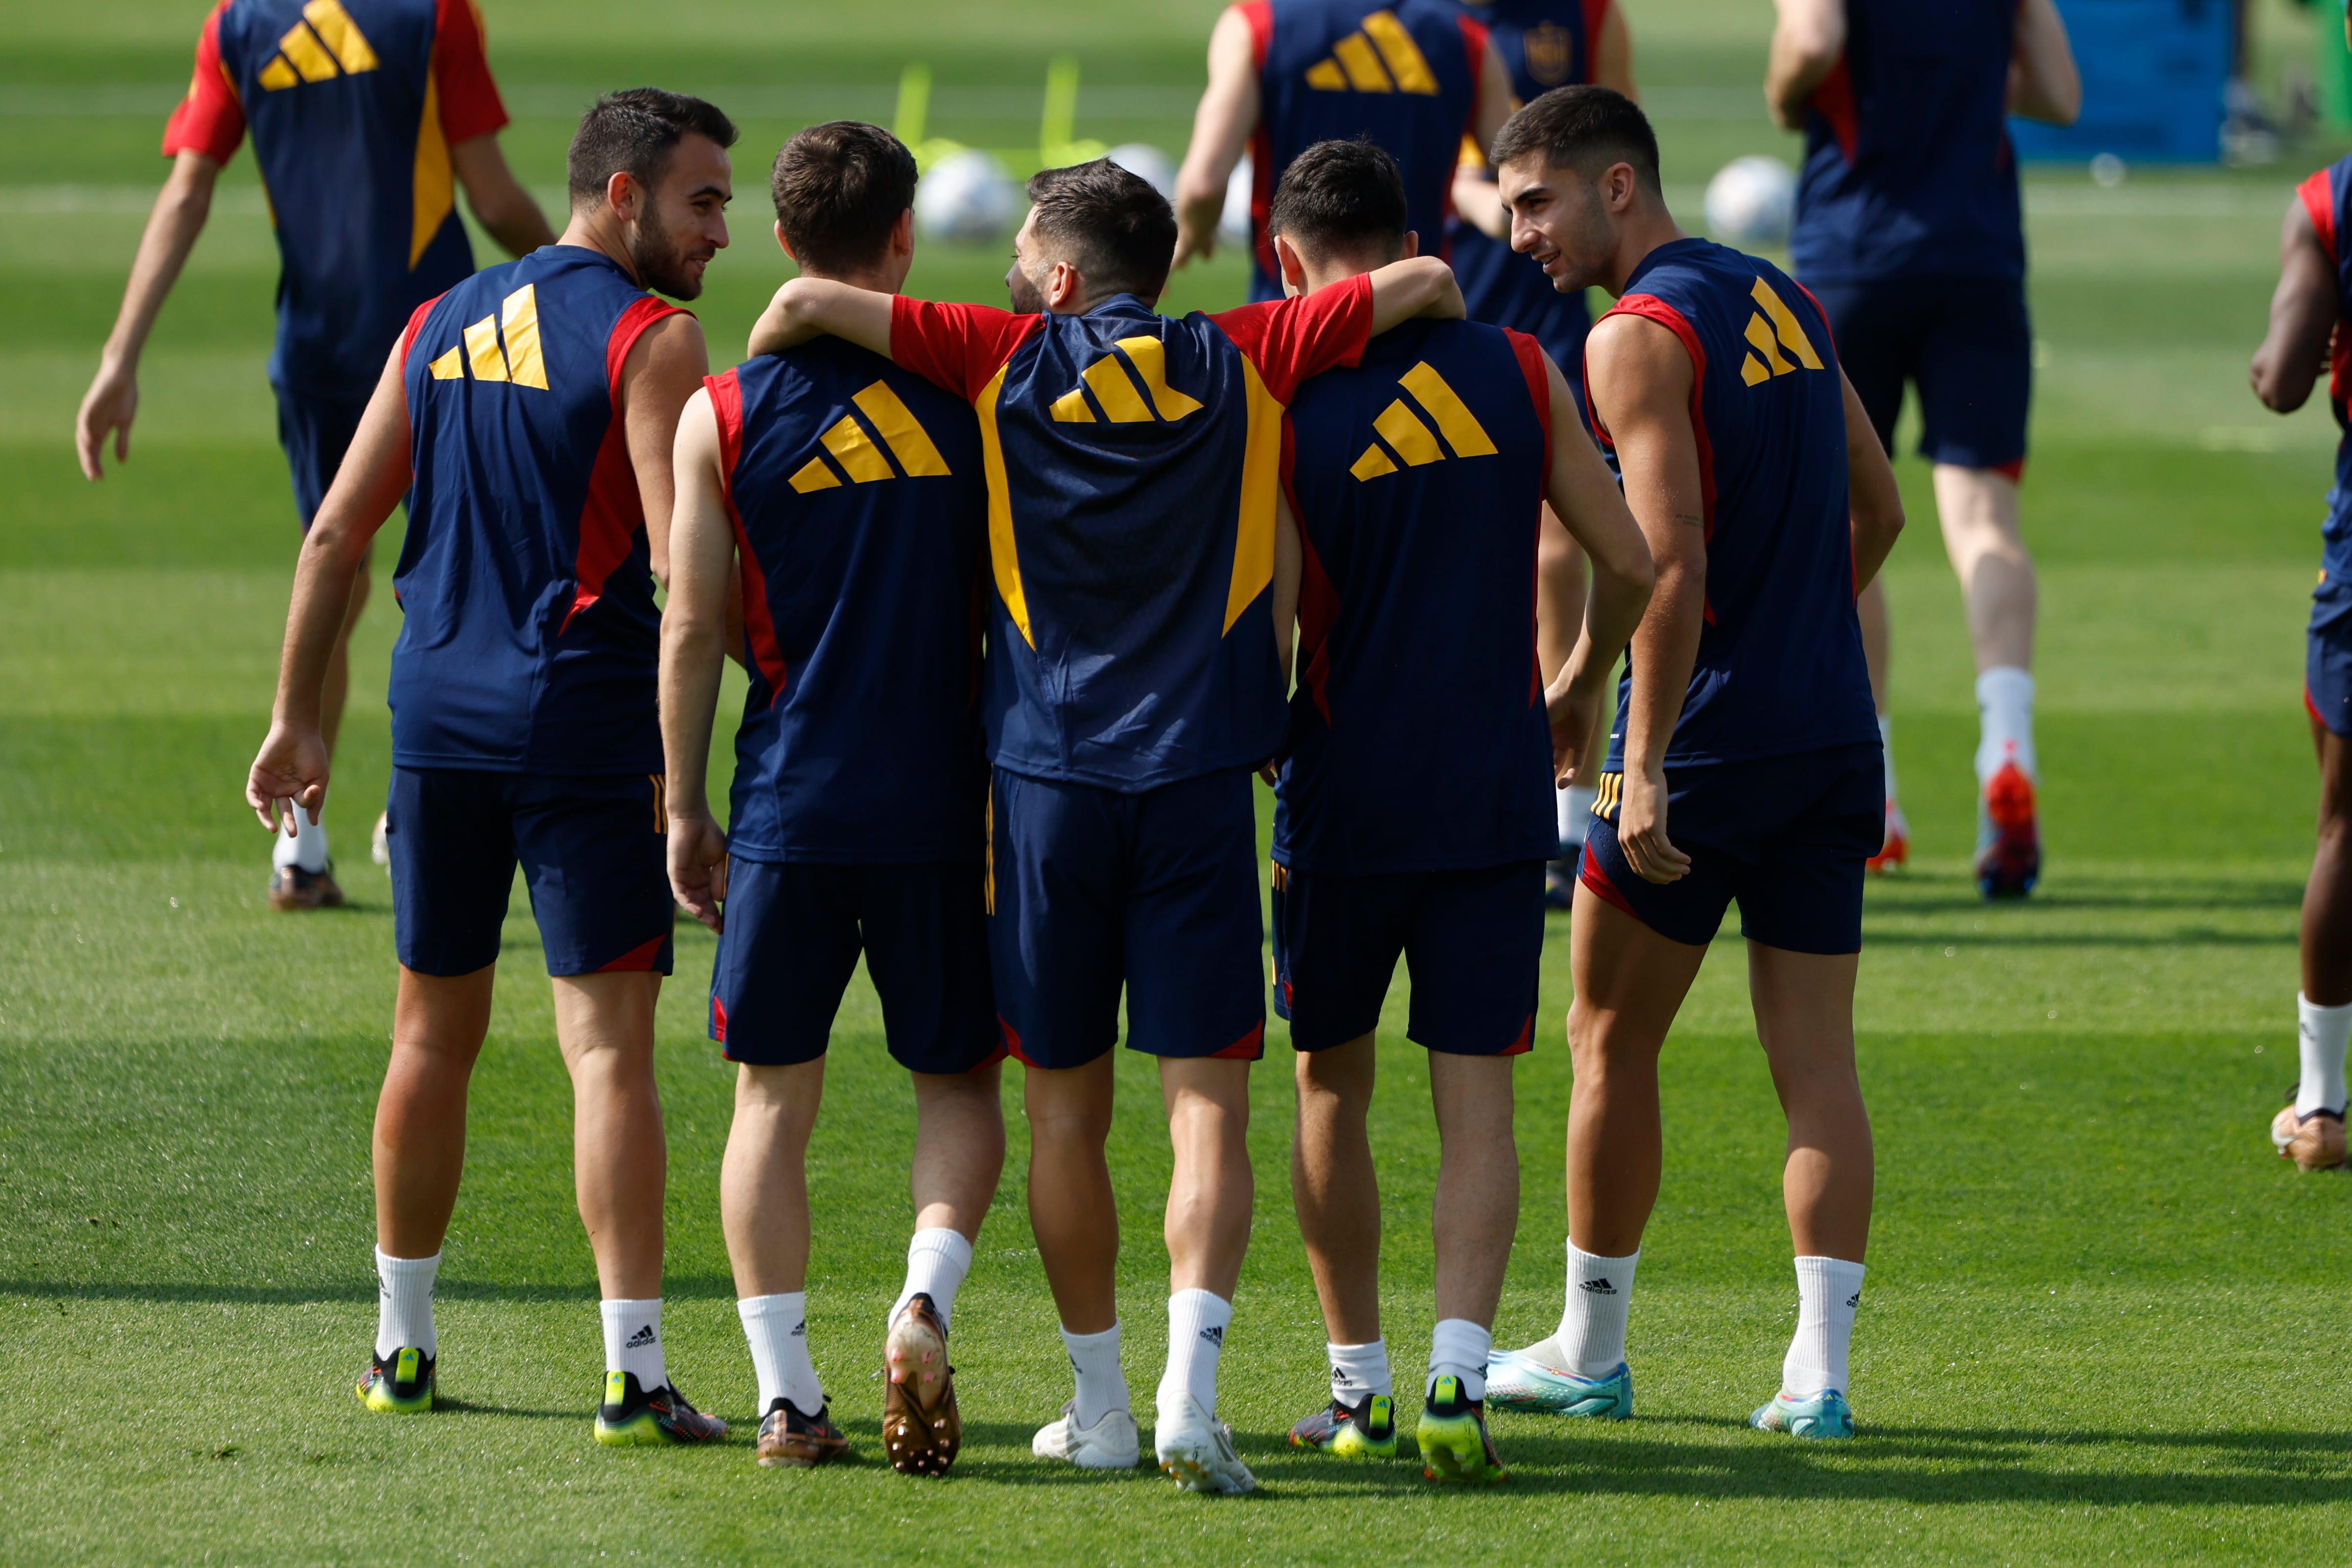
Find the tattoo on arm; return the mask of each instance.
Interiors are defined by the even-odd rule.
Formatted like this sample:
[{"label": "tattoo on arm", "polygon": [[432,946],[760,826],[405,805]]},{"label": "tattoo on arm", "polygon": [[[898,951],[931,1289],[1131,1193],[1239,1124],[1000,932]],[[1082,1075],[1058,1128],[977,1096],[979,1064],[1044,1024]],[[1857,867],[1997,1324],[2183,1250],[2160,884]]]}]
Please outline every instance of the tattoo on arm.
[{"label": "tattoo on arm", "polygon": [[1685,525],[1696,528],[1704,528],[1704,519],[1701,515],[1678,511],[1674,514],[1675,521]]}]

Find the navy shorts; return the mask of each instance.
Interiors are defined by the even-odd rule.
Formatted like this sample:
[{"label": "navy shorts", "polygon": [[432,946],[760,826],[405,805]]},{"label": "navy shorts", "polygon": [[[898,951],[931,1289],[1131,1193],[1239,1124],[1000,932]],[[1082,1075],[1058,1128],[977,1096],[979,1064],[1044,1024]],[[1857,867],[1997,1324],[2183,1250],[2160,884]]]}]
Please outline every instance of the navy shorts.
[{"label": "navy shorts", "polygon": [[1966,278],[1886,279],[1809,285],[1829,320],[1841,363],[1890,455],[1906,380],[1917,386],[1924,425],[1919,452],[1932,462],[2020,475],[2026,454],[2032,353],[2032,331],[2021,280]]},{"label": "navy shorts", "polygon": [[1742,936],[1761,945],[1802,953],[1841,954],[1859,952],[1865,861],[1883,845],[1885,827],[1884,760],[1881,745],[1874,742],[1784,756],[1667,770],[1667,837],[1693,861],[1683,879],[1661,886],[1640,878],[1622,854],[1614,819],[1622,774],[1604,773],[1579,875],[1585,888],[1671,941],[1702,946],[1713,941],[1730,901],[1739,902]]},{"label": "navy shorts", "polygon": [[1324,1049],[1374,1032],[1400,955],[1404,957],[1412,982],[1407,1038],[1434,1051],[1468,1056],[1516,1055],[1530,1049],[1545,929],[1544,864],[1530,861],[1486,868],[1363,876],[1334,876],[1275,865],[1272,900],[1276,1013],[1292,1023],[1292,1044],[1302,1052]]},{"label": "navy shorts", "polygon": [[748,860],[730,858],[723,923],[712,979],[709,1032],[730,1061],[761,1066],[793,1065],[824,1056],[840,1002],[862,951],[881,1005],[889,1054],[910,1071],[944,1075],[961,1074],[1001,1058],[989,971],[981,863],[861,866]]},{"label": "navy shorts", "polygon": [[277,391],[278,437],[289,461],[299,521],[306,533],[346,454],[366,406],[366,401],[348,402],[295,394],[279,387]]},{"label": "navy shorts", "polygon": [[2311,716],[2337,736],[2352,735],[2352,584],[2332,579],[2323,573],[2313,596],[2313,608],[2306,637],[2305,703]]},{"label": "navy shorts", "polygon": [[1228,769],[1136,795],[998,771],[991,785],[988,931],[997,1011],[1005,1047],[1024,1063],[1045,1068],[1076,1068],[1098,1058],[1117,1042],[1121,986],[1127,994],[1129,1048],[1161,1058],[1255,1059],[1262,1055],[1265,1020],[1264,934],[1256,877],[1256,825],[1251,771]]},{"label": "navy shorts", "polygon": [[659,776],[644,773],[570,777],[394,765],[386,812],[399,962],[414,973],[447,978],[471,973],[497,962],[517,862],[522,866],[551,976],[672,969],[674,905],[667,877]]}]

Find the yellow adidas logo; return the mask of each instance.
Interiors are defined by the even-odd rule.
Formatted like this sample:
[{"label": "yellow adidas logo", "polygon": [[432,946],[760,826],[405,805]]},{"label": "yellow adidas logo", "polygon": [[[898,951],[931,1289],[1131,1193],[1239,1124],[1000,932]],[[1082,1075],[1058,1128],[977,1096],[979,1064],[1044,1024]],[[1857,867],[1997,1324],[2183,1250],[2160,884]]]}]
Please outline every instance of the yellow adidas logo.
[{"label": "yellow adidas logo", "polygon": [[1050,405],[1053,420],[1064,423],[1092,423],[1097,420],[1094,406],[1098,405],[1105,419],[1114,423],[1149,423],[1157,416],[1171,425],[1203,407],[1202,403],[1169,386],[1166,378],[1165,347],[1160,338],[1151,335],[1138,335],[1116,340],[1116,353],[1104,355],[1081,374],[1080,384]]},{"label": "yellow adidas logo", "polygon": [[[1756,352],[1745,355],[1740,372],[1743,382],[1752,387],[1770,378],[1792,373],[1800,367],[1816,371],[1826,368],[1791,310],[1759,276],[1751,292],[1762,310],[1749,318],[1743,335]],[[1795,356],[1795,364],[1782,355],[1782,350]]]},{"label": "yellow adidas logo", "polygon": [[259,72],[258,83],[265,90],[279,90],[304,82],[319,82],[341,75],[354,75],[377,69],[379,60],[359,26],[338,0],[309,0],[302,16],[279,40],[278,55]]},{"label": "yellow adidas logo", "polygon": [[428,363],[428,374],[435,380],[458,380],[470,370],[473,379],[481,382],[506,382],[543,390],[549,388],[541,345],[534,287],[528,284],[505,298],[498,317],[487,316],[465,328],[462,347],[453,347]]},{"label": "yellow adidas logo", "polygon": [[[1370,444],[1349,470],[1360,483],[1399,471],[1398,458],[1407,466],[1419,467],[1440,461],[1444,456],[1437,437],[1402,398],[1392,400],[1372,423],[1380,440]],[[1400,384],[1444,435],[1444,444],[1457,458],[1490,455],[1498,451],[1484,428],[1444,378],[1425,362],[1421,362],[1400,378]]]},{"label": "yellow adidas logo", "polygon": [[1381,9],[1364,17],[1359,30],[1336,43],[1332,55],[1309,67],[1304,77],[1307,87],[1318,90],[1435,95],[1440,91],[1434,74],[1406,27],[1389,10]]},{"label": "yellow adidas logo", "polygon": [[919,421],[884,381],[877,380],[854,395],[852,403],[872,426],[872,434],[853,415],[846,415],[822,434],[820,441],[832,464],[822,455],[813,458],[788,479],[793,491],[805,494],[840,486],[844,473],[853,484],[884,481],[897,477],[882,448],[887,447],[907,477],[948,476],[951,471]]}]

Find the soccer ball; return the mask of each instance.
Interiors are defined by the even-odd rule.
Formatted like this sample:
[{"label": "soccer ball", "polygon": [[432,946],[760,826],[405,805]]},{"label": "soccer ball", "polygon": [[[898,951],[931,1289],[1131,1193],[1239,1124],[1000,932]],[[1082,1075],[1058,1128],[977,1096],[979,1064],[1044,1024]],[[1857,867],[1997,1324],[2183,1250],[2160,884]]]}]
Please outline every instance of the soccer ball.
[{"label": "soccer ball", "polygon": [[1108,160],[1142,179],[1163,197],[1172,201],[1177,169],[1164,152],[1147,143],[1130,142],[1111,148],[1106,155]]},{"label": "soccer ball", "polygon": [[1251,205],[1255,189],[1255,172],[1252,159],[1245,153],[1236,165],[1229,180],[1219,226],[1221,240],[1235,247],[1246,247],[1251,241]]},{"label": "soccer ball", "polygon": [[1796,180],[1790,168],[1780,159],[1766,155],[1741,156],[1722,168],[1709,183],[1705,195],[1704,211],[1710,234],[1720,242],[1746,247],[1777,247],[1786,243],[1793,213]]},{"label": "soccer ball", "polygon": [[984,151],[966,150],[941,160],[922,176],[914,200],[917,226],[924,238],[956,243],[986,243],[1001,240],[1018,221],[1020,193],[1002,163]]}]

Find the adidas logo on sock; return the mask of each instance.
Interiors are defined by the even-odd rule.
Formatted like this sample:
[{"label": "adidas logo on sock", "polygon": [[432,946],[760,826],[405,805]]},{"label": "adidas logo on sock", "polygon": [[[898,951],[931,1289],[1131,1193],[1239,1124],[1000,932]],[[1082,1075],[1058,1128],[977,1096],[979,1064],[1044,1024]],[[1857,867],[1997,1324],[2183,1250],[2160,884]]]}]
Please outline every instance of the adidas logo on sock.
[{"label": "adidas logo on sock", "polygon": [[801,1338],[805,1336],[805,1320],[796,1323],[790,1332],[790,1337]]},{"label": "adidas logo on sock", "polygon": [[624,1349],[636,1349],[658,1343],[658,1337],[650,1323],[641,1326],[637,1331],[625,1342]]},{"label": "adidas logo on sock", "polygon": [[1211,1326],[1201,1329],[1199,1337],[1203,1341],[1222,1349],[1225,1328],[1222,1326]]},{"label": "adidas logo on sock", "polygon": [[1586,1292],[1598,1295],[1612,1296],[1618,1294],[1615,1287],[1605,1276],[1592,1279],[1580,1282],[1580,1289]]},{"label": "adidas logo on sock", "polygon": [[1849,1309],[1858,1308],[1861,1294],[1858,1289],[1845,1301],[1845,1306]]}]

